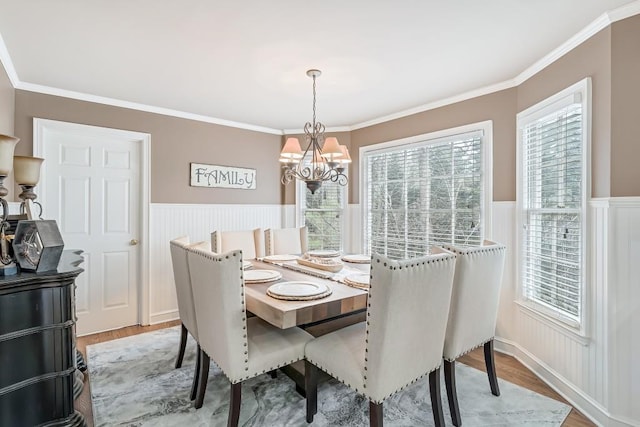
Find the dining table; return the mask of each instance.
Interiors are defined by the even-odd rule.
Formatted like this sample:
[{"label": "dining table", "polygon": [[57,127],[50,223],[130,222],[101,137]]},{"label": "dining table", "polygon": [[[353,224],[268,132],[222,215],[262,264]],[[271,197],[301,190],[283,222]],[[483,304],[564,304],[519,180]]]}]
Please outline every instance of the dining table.
[{"label": "dining table", "polygon": [[[367,305],[368,292],[366,288],[347,285],[349,277],[357,275],[369,275],[370,263],[361,263],[355,264],[344,262],[341,270],[337,272],[330,272],[299,264],[296,256],[287,261],[269,261],[264,258],[250,260],[250,270],[264,270],[277,272],[281,275],[278,279],[259,283],[252,283],[245,281],[245,299],[247,311],[279,328],[301,327],[316,336],[359,322],[364,321]],[[303,282],[323,285],[332,290],[330,294],[321,298],[301,301],[282,300],[269,295],[268,290],[271,286],[286,282]],[[294,381],[297,392],[302,396],[306,396],[304,381],[304,363],[300,361],[279,369]],[[322,382],[329,379],[329,375],[319,372],[318,382]],[[340,262],[338,257],[335,261]]]},{"label": "dining table", "polygon": [[[309,326],[365,311],[367,306],[367,290],[350,286],[344,283],[344,278],[351,274],[368,272],[369,264],[363,264],[350,266],[346,263],[341,271],[333,273],[300,265],[294,260],[283,262],[271,262],[264,259],[250,260],[252,269],[269,270],[276,271],[281,274],[281,278],[271,281],[259,283],[245,283],[245,298],[247,310],[271,324],[279,328],[284,329],[296,326]],[[280,282],[298,282],[300,281],[325,285],[331,290],[331,294],[319,299],[296,301],[278,299],[268,295],[267,290],[273,285]]]}]

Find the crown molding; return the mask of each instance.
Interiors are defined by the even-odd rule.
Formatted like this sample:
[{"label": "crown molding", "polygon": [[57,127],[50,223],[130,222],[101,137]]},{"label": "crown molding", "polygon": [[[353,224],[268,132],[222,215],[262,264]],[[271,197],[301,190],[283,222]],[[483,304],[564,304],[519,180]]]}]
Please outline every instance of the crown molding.
[{"label": "crown molding", "polygon": [[282,135],[281,130],[254,125],[222,119],[176,110],[105,97],[78,92],[65,90],[31,83],[20,82],[16,87],[16,89],[63,97],[78,100],[131,109],[192,120],[259,132],[271,134]]},{"label": "crown molding", "polygon": [[381,117],[357,124],[351,126],[349,130],[355,130],[398,119],[426,111],[445,106],[477,97],[504,90],[515,86],[514,80],[506,80],[506,81],[467,92],[447,98],[429,103],[396,113]]},{"label": "crown molding", "polygon": [[[612,11],[604,13],[568,40],[523,71],[514,78],[498,83],[425,104],[416,107],[349,126],[329,128],[325,132],[347,132],[383,123],[470,99],[514,87],[519,85],[557,60],[603,29],[617,21],[640,14],[640,0],[635,1]],[[276,129],[222,119],[165,108],[83,93],[23,82],[19,79],[1,34],[0,35],[0,59],[14,88],[34,92],[142,111],[214,124],[276,135],[297,134],[303,133],[303,129]]]},{"label": "crown molding", "polygon": [[19,83],[19,80],[12,61],[1,34],[0,35],[0,62],[3,66],[14,89]]},{"label": "crown molding", "polygon": [[408,116],[488,94],[520,85],[522,83],[554,62],[606,27],[617,21],[640,14],[640,0],[636,1],[601,15],[568,40],[536,62],[512,79],[457,95],[410,109],[357,124],[351,126],[351,130],[355,130]]}]

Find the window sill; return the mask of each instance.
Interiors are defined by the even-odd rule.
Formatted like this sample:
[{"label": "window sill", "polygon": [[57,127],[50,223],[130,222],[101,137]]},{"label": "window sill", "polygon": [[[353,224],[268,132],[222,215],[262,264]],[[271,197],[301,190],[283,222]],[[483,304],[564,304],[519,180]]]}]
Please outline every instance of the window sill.
[{"label": "window sill", "polygon": [[536,320],[541,322],[576,342],[584,346],[589,346],[591,342],[591,338],[577,329],[570,326],[557,319],[555,319],[536,309],[535,306],[524,301],[516,300],[515,302],[522,313]]}]

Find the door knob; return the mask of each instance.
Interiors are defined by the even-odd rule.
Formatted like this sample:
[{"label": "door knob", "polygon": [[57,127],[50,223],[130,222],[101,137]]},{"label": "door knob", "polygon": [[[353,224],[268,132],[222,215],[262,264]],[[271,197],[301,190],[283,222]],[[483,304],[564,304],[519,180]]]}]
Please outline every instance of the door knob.
[{"label": "door knob", "polygon": [[131,239],[130,241],[130,245],[134,246],[138,244],[138,240],[136,239]]}]

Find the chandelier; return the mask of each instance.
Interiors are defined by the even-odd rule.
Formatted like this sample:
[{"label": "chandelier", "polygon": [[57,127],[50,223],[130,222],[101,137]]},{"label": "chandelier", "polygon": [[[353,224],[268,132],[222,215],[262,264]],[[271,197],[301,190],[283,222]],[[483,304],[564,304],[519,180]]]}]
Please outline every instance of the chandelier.
[{"label": "chandelier", "polygon": [[345,168],[351,161],[347,147],[339,144],[336,137],[324,137],[325,127],[322,123],[316,121],[316,78],[321,75],[321,70],[311,69],[305,73],[313,79],[313,115],[312,122],[307,122],[304,126],[304,136],[307,146],[303,153],[298,139],[294,137],[288,137],[278,160],[282,163],[283,171],[281,181],[284,186],[296,179],[304,182],[312,194],[325,182],[329,181],[344,186],[348,184],[348,179],[344,172]]}]

